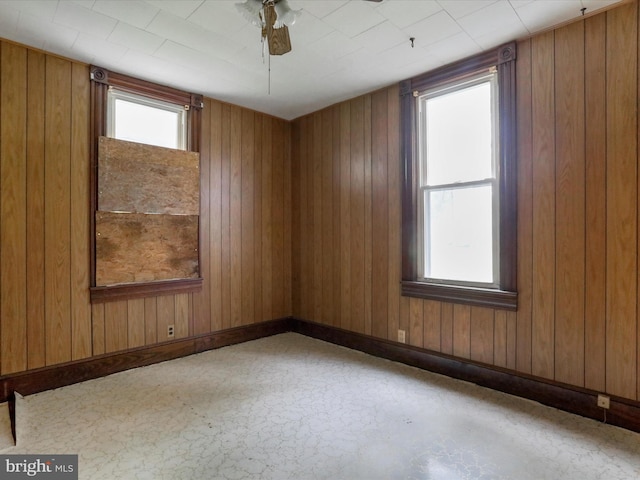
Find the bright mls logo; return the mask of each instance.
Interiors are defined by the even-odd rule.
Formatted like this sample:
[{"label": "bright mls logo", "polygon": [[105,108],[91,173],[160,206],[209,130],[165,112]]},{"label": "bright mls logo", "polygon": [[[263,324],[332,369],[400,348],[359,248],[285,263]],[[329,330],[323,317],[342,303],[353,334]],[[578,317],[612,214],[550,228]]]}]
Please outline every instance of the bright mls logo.
[{"label": "bright mls logo", "polygon": [[78,455],[0,455],[0,480],[29,479],[68,480],[78,480]]}]

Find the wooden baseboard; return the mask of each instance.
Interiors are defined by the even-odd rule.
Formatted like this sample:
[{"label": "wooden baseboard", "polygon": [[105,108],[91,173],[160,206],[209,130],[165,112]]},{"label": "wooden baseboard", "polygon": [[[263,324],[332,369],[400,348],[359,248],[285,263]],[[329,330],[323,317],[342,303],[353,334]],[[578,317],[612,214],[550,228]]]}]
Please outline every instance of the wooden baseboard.
[{"label": "wooden baseboard", "polygon": [[[296,319],[292,326],[295,332],[367,353],[379,357],[402,363],[528,399],[565,411],[600,421],[605,420],[605,411],[597,405],[597,392],[499,368],[468,361],[410,346],[307,321]],[[610,409],[606,411],[606,423],[617,426],[640,433],[640,402],[610,396]]]},{"label": "wooden baseboard", "polygon": [[[559,383],[499,368],[468,361],[410,346],[299,319],[283,318],[146,347],[91,358],[0,377],[0,403],[8,400],[13,408],[14,392],[28,395],[127,370],[234,344],[291,331],[370,354],[462,380],[507,393],[536,401],[555,408],[600,421],[604,420],[604,410],[598,407],[596,403],[598,392]],[[633,431],[640,432],[640,402],[610,396],[610,408],[606,413],[606,422]]]},{"label": "wooden baseboard", "polygon": [[178,358],[212,349],[282,333],[292,330],[292,319],[285,318],[229,329],[217,332],[135,349],[90,358],[0,377],[0,403],[14,400],[14,391],[24,395],[28,395],[108,375],[117,372]]}]

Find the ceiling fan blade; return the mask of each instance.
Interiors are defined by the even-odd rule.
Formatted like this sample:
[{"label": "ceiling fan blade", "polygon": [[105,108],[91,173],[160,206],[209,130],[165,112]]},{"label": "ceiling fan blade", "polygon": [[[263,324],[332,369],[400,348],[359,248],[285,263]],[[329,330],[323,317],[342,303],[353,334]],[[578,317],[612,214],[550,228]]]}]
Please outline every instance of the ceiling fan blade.
[{"label": "ceiling fan blade", "polygon": [[264,6],[265,24],[266,22],[264,35],[266,36],[268,42],[270,55],[282,55],[291,51],[291,44],[289,34],[288,27],[284,26],[280,28],[274,28],[273,26],[276,20],[276,13],[272,4],[268,4]]},{"label": "ceiling fan blade", "polygon": [[292,47],[291,46],[288,28],[289,27],[285,26],[280,28],[271,30],[271,34],[268,37],[269,51],[271,55],[282,55],[291,51]]}]

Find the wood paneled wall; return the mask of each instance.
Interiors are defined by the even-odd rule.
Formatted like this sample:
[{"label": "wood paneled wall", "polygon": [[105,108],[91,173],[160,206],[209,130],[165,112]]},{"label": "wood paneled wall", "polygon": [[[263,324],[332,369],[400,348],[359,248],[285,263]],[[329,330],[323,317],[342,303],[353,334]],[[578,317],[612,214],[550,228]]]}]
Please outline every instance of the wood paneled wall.
[{"label": "wood paneled wall", "polygon": [[511,312],[400,297],[400,223],[399,98],[396,86],[345,102],[299,119],[293,122],[293,245],[294,253],[293,312],[297,317],[395,341],[401,328],[412,345],[630,399],[640,399],[638,316],[638,184],[638,5],[634,2],[518,43],[517,71],[518,113],[518,312]]},{"label": "wood paneled wall", "polygon": [[204,107],[201,164],[201,272],[205,282],[201,292],[91,305],[89,299],[89,67],[8,42],[0,41],[0,375],[2,375],[167,341],[167,325],[175,324],[175,339],[291,315],[291,211],[290,122],[207,99]]}]

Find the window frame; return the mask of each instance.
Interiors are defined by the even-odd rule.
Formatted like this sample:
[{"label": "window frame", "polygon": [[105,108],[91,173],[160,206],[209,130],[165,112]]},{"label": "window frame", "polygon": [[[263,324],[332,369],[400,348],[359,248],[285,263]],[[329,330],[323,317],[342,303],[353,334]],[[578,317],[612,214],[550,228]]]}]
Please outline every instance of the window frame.
[{"label": "window frame", "polygon": [[[418,148],[420,152],[418,156],[418,226],[417,230],[418,240],[418,277],[420,281],[437,284],[480,287],[481,288],[499,288],[499,281],[500,247],[498,222],[500,197],[498,193],[499,157],[499,126],[495,123],[499,122],[498,87],[497,70],[491,69],[461,81],[454,81],[428,90],[422,93],[417,99],[419,106],[417,110],[418,134]],[[478,282],[467,280],[456,280],[428,276],[425,270],[428,255],[424,248],[427,239],[431,235],[427,223],[431,211],[428,207],[430,201],[425,197],[434,192],[466,189],[487,186],[491,189],[491,200],[492,276],[491,282]],[[493,151],[491,158],[491,176],[486,178],[478,178],[457,182],[434,183],[429,181],[429,174],[427,170],[428,158],[428,141],[426,137],[428,102],[441,96],[458,92],[481,85],[487,83],[491,92],[492,129],[493,135],[492,141]]]},{"label": "window frame", "polygon": [[91,214],[90,225],[90,298],[92,303],[98,303],[154,296],[193,292],[201,290],[203,282],[202,278],[179,279],[106,286],[96,286],[96,259],[95,214],[98,204],[98,137],[107,135],[107,117],[108,89],[112,87],[122,91],[177,105],[183,105],[187,110],[185,151],[200,152],[201,146],[201,114],[204,104],[202,96],[128,76],[96,66],[90,66],[91,123],[90,128],[91,159],[90,208]]},{"label": "window frame", "polygon": [[[490,51],[471,57],[404,81],[400,83],[401,117],[402,200],[402,270],[401,293],[406,296],[517,311],[517,296],[516,273],[517,248],[516,131],[515,63],[516,57],[516,43],[512,42]],[[433,282],[420,278],[420,253],[418,245],[421,237],[419,230],[421,210],[417,196],[421,193],[419,181],[419,141],[417,116],[419,97],[425,92],[453,82],[472,78],[496,68],[498,80],[499,165],[497,182],[500,196],[498,225],[499,251],[499,288],[446,282]]]}]

